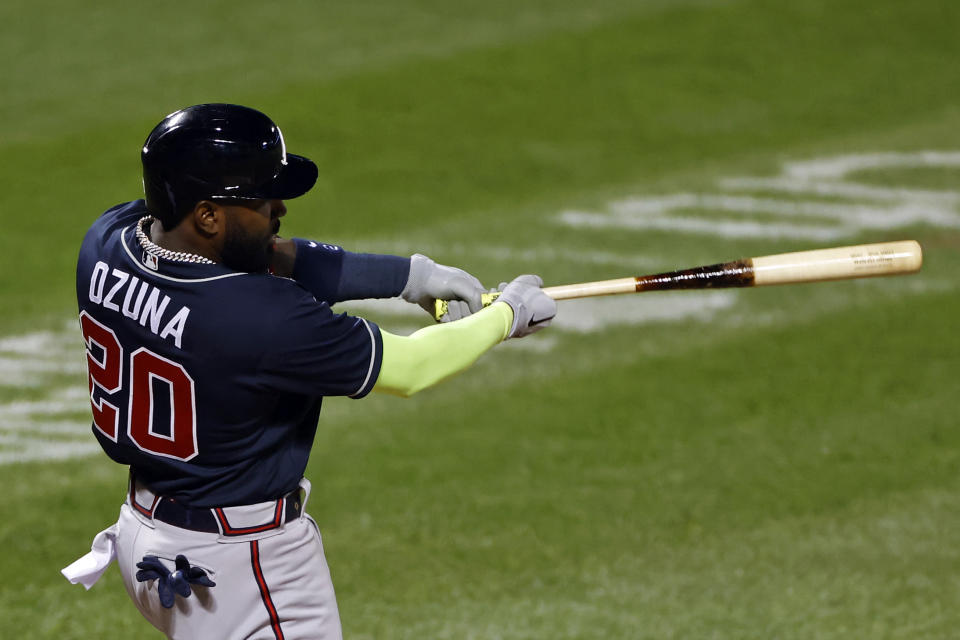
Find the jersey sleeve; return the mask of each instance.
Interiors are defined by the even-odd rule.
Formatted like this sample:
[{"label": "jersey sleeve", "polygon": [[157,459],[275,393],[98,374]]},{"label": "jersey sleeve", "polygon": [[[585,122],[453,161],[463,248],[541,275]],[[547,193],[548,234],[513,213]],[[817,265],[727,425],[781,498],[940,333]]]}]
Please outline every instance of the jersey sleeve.
[{"label": "jersey sleeve", "polygon": [[369,393],[378,378],[383,354],[381,331],[376,324],[365,319],[345,314],[334,314],[326,303],[317,301],[301,289],[303,295],[276,316],[256,374],[261,385],[281,391],[320,396],[345,396],[360,398]]}]

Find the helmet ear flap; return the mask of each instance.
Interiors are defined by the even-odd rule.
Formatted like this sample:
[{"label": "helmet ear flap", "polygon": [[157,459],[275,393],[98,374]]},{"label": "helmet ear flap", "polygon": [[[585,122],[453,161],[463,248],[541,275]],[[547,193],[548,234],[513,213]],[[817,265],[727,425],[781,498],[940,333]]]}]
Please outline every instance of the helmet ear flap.
[{"label": "helmet ear flap", "polygon": [[184,205],[186,199],[181,189],[179,195],[169,182],[156,175],[150,175],[145,170],[143,180],[143,184],[146,206],[149,212],[160,221],[164,229],[169,230],[177,226],[189,210]]},{"label": "helmet ear flap", "polygon": [[143,181],[143,187],[147,209],[151,214],[162,222],[164,228],[167,229],[169,223],[174,217],[174,201],[169,192],[163,184],[159,184],[155,176],[149,175],[147,171],[144,171]]}]

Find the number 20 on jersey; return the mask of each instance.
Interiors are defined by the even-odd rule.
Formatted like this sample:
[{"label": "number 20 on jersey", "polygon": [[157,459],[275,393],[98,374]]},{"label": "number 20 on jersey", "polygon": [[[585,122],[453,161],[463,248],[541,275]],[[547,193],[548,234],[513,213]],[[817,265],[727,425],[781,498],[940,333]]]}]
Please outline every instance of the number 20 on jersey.
[{"label": "number 20 on jersey", "polygon": [[[113,331],[84,311],[80,315],[80,324],[86,347],[89,392],[95,428],[112,441],[118,442],[121,412],[119,406],[127,404],[126,435],[135,446],[146,453],[186,461],[198,455],[194,382],[183,366],[155,353],[146,347],[141,347],[130,353],[126,361],[123,348]],[[169,401],[170,423],[165,431],[154,424],[156,402]],[[156,392],[156,381],[163,383],[169,390],[169,396]],[[124,377],[125,364],[128,373]]]}]

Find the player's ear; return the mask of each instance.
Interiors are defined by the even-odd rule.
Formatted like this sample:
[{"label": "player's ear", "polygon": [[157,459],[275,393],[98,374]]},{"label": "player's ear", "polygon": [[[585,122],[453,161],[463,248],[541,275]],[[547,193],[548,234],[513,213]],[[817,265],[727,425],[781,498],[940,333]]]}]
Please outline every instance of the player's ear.
[{"label": "player's ear", "polygon": [[206,200],[202,200],[197,203],[194,208],[192,213],[194,224],[198,231],[203,234],[209,236],[215,236],[222,232],[224,224],[224,212],[222,208],[212,201]]}]

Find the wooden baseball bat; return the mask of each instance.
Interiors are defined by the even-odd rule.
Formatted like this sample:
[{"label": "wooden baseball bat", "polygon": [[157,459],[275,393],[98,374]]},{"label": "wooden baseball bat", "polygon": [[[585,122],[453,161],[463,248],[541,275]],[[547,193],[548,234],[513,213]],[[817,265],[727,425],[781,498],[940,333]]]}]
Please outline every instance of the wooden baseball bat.
[{"label": "wooden baseball bat", "polygon": [[[900,241],[821,249],[749,258],[650,275],[645,275],[601,281],[546,287],[543,291],[556,300],[652,291],[718,288],[747,287],[862,278],[914,273],[922,266],[922,249],[915,240]],[[437,319],[447,312],[446,301],[437,301]],[[499,294],[484,294],[484,305],[490,304]]]}]

